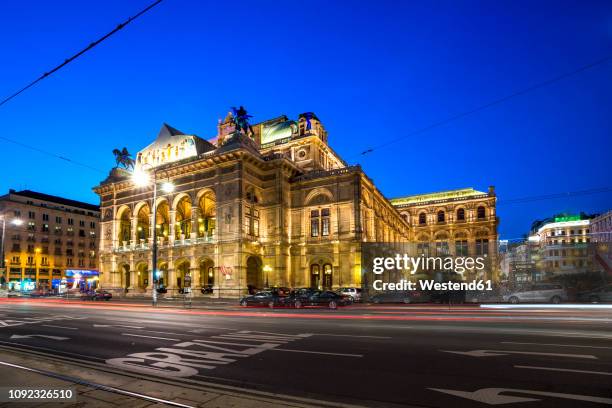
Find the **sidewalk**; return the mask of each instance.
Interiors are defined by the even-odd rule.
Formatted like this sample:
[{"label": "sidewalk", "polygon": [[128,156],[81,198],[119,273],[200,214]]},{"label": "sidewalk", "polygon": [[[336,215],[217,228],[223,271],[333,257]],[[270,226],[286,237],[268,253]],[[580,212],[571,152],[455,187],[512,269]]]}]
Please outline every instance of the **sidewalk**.
[{"label": "sidewalk", "polygon": [[[65,389],[70,388],[77,392],[76,402],[29,402],[28,406],[45,408],[58,407],[125,407],[134,408],[160,406],[168,406],[163,401],[178,403],[190,407],[219,408],[258,408],[264,406],[272,408],[330,406],[330,403],[314,404],[294,397],[278,395],[258,395],[242,393],[239,388],[227,391],[220,389],[188,384],[177,386],[163,382],[156,382],[154,378],[150,380],[146,380],[96,369],[94,363],[92,368],[87,368],[82,365],[25,353],[0,350],[0,376],[3,387],[29,388],[33,387]],[[163,400],[157,402],[99,389],[92,385],[77,384],[78,380],[102,385]],[[46,375],[6,365],[1,363],[8,363],[65,376],[67,379],[59,379]],[[0,407],[12,407],[16,403],[1,403]]]}]

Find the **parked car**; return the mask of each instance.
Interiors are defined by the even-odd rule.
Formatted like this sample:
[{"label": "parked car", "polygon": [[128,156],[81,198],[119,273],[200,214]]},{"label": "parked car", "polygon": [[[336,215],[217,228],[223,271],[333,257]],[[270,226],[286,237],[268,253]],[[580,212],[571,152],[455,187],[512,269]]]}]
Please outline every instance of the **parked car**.
[{"label": "parked car", "polygon": [[28,292],[29,297],[41,297],[53,295],[53,291],[49,289],[43,288],[37,288],[39,289],[34,289]]},{"label": "parked car", "polygon": [[251,306],[267,306],[271,308],[278,306],[284,306],[285,304],[283,297],[276,292],[270,291],[262,291],[254,294],[255,295],[244,296],[240,301],[240,305],[244,307]]},{"label": "parked car", "polygon": [[465,303],[493,303],[502,301],[502,296],[498,290],[486,290],[480,291],[477,290],[473,291],[467,291],[465,294]]},{"label": "parked car", "polygon": [[291,293],[291,289],[287,287],[268,287],[263,290],[268,291],[275,292],[277,293],[281,296],[286,296],[290,294]]},{"label": "parked car", "polygon": [[167,288],[163,286],[161,286],[156,289],[156,290],[158,294],[166,294],[167,292]]},{"label": "parked car", "polygon": [[81,300],[95,300],[93,301],[102,300],[109,301],[112,297],[112,293],[109,292],[104,290],[89,290],[91,291],[83,292],[81,295]]},{"label": "parked car", "polygon": [[568,300],[568,296],[567,292],[562,285],[558,284],[543,283],[539,283],[514,291],[507,293],[502,296],[502,300],[513,304],[522,303],[545,303],[543,302],[557,304]]},{"label": "parked car", "polygon": [[612,302],[612,284],[603,286],[587,291],[581,292],[577,294],[577,300],[583,302],[597,303],[602,302]]},{"label": "parked car", "polygon": [[408,304],[413,303],[422,303],[429,302],[431,299],[429,293],[425,291],[415,290],[413,291],[393,291],[377,293],[370,298],[370,302],[375,304],[390,303],[404,303]]},{"label": "parked car", "polygon": [[335,309],[339,306],[343,306],[351,303],[351,300],[344,297],[335,292],[329,291],[318,291],[318,290],[311,294],[308,298],[305,305],[312,306],[325,306],[331,309]]},{"label": "parked car", "polygon": [[336,292],[342,296],[346,296],[351,298],[353,302],[359,302],[361,299],[361,288],[351,287],[343,287],[345,288],[341,288]]},{"label": "parked car", "polygon": [[437,291],[432,291],[429,293],[431,302],[435,303],[446,304],[456,304],[465,303],[466,299],[466,291],[462,290],[439,290]]},{"label": "parked car", "polygon": [[407,293],[402,291],[392,291],[388,292],[383,292],[377,293],[369,298],[370,302],[375,304],[392,303],[404,303],[405,299],[407,299]]}]

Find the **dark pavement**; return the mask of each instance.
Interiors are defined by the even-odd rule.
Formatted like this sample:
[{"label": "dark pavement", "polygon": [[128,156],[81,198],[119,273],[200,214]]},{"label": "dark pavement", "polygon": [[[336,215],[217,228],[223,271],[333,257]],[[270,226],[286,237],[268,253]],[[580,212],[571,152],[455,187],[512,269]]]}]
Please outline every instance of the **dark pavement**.
[{"label": "dark pavement", "polygon": [[96,369],[133,373],[147,379],[171,379],[194,385],[210,383],[331,402],[377,407],[383,406],[470,407],[494,404],[529,407],[612,406],[612,309],[583,309],[576,307],[561,309],[483,309],[472,306],[379,306],[357,305],[337,310],[315,309],[292,310],[244,309],[225,303],[191,309],[151,308],[146,303],[114,301],[108,302],[68,302],[57,300],[0,299],[0,346],[34,351],[70,361],[86,362]]}]

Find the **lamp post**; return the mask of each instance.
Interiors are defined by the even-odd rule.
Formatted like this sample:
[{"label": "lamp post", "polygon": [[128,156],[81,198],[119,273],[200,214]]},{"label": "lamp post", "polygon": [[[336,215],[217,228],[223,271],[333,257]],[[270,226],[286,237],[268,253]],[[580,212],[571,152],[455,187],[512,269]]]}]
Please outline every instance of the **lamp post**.
[{"label": "lamp post", "polygon": [[[5,251],[6,229],[6,216],[1,214],[2,226],[2,238],[0,251],[1,255],[0,261],[5,274],[6,272],[6,266]],[[23,224],[22,220],[18,218],[14,218],[10,223],[16,226],[19,226]],[[8,279],[8,273],[7,275],[7,281]]]},{"label": "lamp post", "polygon": [[[152,305],[157,306],[157,294],[159,274],[157,270],[157,248],[158,250],[156,221],[157,217],[157,208],[156,204],[157,198],[157,175],[155,170],[152,169],[153,177],[152,219],[152,265],[150,277],[152,288]],[[137,186],[147,186],[151,184],[149,175],[142,168],[134,171],[133,180]],[[162,184],[162,190],[167,193],[173,192],[174,186],[169,182],[167,182]]]}]

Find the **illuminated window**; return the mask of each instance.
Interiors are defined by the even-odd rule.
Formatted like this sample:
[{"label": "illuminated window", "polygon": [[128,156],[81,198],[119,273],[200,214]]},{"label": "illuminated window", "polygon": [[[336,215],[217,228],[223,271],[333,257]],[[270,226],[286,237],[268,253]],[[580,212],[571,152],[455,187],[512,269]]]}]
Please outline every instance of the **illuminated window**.
[{"label": "illuminated window", "polygon": [[418,217],[418,221],[420,225],[425,225],[426,223],[426,215],[423,211],[422,213],[420,213]]},{"label": "illuminated window", "polygon": [[331,209],[327,208],[321,210],[321,235],[324,236],[329,236],[330,224],[330,210]]},{"label": "illuminated window", "polygon": [[477,209],[477,218],[480,219],[485,219],[486,215],[486,211],[484,206],[479,206]]},{"label": "illuminated window", "polygon": [[311,210],[311,237],[318,237],[319,235],[319,210]]},{"label": "illuminated window", "polygon": [[488,243],[488,239],[476,239],[476,255],[484,255],[488,254],[489,247]]},{"label": "illuminated window", "polygon": [[467,256],[468,254],[468,245],[467,240],[457,240],[455,242],[456,256]]},{"label": "illuminated window", "polygon": [[465,210],[462,208],[461,208],[457,210],[457,221],[464,221],[465,219]]},{"label": "illuminated window", "polygon": [[259,236],[259,212],[256,208],[248,205],[245,209],[245,218],[244,223],[245,233],[257,237]]}]

